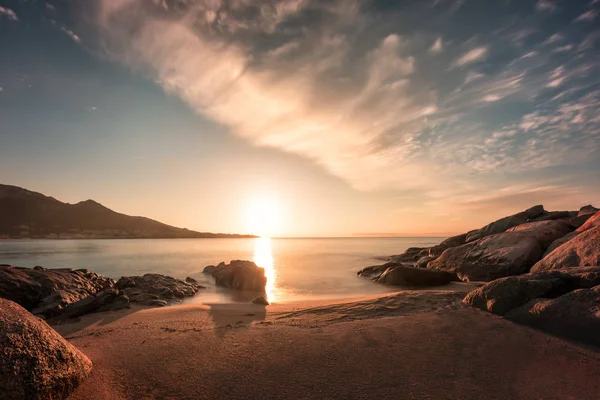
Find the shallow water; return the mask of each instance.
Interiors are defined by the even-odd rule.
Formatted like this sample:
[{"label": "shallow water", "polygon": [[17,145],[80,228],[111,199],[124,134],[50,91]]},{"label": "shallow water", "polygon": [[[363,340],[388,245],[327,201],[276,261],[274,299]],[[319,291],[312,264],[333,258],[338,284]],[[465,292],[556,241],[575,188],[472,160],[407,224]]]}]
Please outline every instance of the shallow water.
[{"label": "shallow water", "polygon": [[379,263],[386,256],[403,252],[406,248],[429,246],[439,243],[443,238],[397,238],[307,238],[273,239],[122,239],[110,240],[14,240],[0,241],[0,263],[29,267],[39,265],[49,268],[87,268],[93,271],[116,279],[122,276],[150,273],[161,273],[179,278],[192,277],[209,287],[190,301],[207,303],[216,302],[249,301],[255,294],[235,293],[215,287],[211,277],[202,275],[204,266],[234,259],[248,259],[265,268],[268,279],[268,298],[273,302],[344,298],[389,292],[395,290],[356,276],[356,272],[363,267]]}]

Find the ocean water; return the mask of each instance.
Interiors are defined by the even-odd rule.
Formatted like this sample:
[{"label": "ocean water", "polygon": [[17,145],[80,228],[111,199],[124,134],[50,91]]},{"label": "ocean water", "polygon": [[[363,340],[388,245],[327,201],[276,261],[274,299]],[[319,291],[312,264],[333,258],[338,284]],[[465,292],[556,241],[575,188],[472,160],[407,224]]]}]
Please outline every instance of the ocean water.
[{"label": "ocean water", "polygon": [[0,241],[0,263],[26,267],[42,266],[48,268],[87,268],[97,273],[117,279],[122,276],[139,275],[147,273],[160,273],[180,278],[193,277],[208,287],[189,301],[209,303],[247,301],[257,295],[252,293],[242,293],[215,287],[213,279],[201,273],[205,266],[235,259],[252,260],[265,269],[268,280],[267,291],[270,302],[284,302],[308,300],[346,298],[390,292],[396,289],[373,283],[368,279],[357,277],[356,272],[363,267],[381,263],[386,256],[403,252],[408,247],[431,246],[441,242],[443,238],[415,238],[396,237],[392,238],[300,238],[278,239],[261,238],[257,239],[131,239],[99,240],[12,240]]}]

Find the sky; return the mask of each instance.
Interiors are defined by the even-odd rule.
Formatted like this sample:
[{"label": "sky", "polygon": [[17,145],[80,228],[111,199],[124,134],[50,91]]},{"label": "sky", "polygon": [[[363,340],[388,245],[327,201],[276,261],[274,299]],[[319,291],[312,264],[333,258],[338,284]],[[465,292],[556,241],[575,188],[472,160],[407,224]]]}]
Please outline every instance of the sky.
[{"label": "sky", "polygon": [[282,236],[427,235],[445,236],[477,228],[493,220],[540,203],[550,210],[573,210],[590,203],[600,205],[600,0],[422,0],[418,1],[332,0],[0,0],[0,182],[24,187],[72,203],[91,198],[119,212],[150,217],[169,224],[201,231],[251,233],[263,219],[271,220],[271,234]]}]

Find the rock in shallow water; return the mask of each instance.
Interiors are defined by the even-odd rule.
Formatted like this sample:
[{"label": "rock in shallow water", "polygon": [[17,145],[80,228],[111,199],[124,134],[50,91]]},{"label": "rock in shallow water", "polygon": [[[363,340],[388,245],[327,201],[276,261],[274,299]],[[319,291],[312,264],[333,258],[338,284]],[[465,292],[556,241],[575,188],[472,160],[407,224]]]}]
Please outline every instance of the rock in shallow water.
[{"label": "rock in shallow water", "polygon": [[439,271],[409,266],[398,263],[391,262],[382,265],[367,267],[357,273],[358,275],[370,278],[379,283],[390,285],[407,286],[415,287],[416,286],[438,286],[447,284],[452,281],[458,281],[456,274],[443,271]]},{"label": "rock in shallow water", "polygon": [[253,261],[237,260],[232,260],[229,265],[223,262],[216,266],[207,266],[203,272],[214,277],[216,285],[237,290],[264,292],[266,286],[267,280],[264,269],[258,266]]},{"label": "rock in shallow water", "polygon": [[92,369],[91,361],[44,322],[31,314],[14,302],[0,298],[0,397],[5,400],[22,399],[64,399],[89,375]]},{"label": "rock in shallow water", "polygon": [[266,305],[270,305],[269,301],[263,296],[261,296],[256,298],[251,302],[255,304]]}]

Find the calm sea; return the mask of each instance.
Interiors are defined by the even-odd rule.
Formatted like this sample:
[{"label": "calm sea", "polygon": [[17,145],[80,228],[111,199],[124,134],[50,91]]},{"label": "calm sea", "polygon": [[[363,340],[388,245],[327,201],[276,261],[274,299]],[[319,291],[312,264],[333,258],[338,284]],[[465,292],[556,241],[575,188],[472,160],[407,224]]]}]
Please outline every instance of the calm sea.
[{"label": "calm sea", "polygon": [[130,240],[14,240],[0,241],[0,263],[29,267],[39,265],[49,268],[87,268],[97,273],[117,279],[122,276],[161,273],[179,278],[192,277],[202,282],[209,288],[191,300],[195,302],[220,302],[247,301],[252,294],[241,294],[215,287],[211,277],[202,275],[204,266],[234,259],[252,260],[265,269],[268,280],[268,293],[270,301],[281,302],[315,299],[344,298],[389,292],[394,290],[356,276],[356,272],[363,267],[379,263],[388,255],[401,253],[408,247],[430,246],[439,243],[443,238],[396,238],[344,238],[236,239],[152,239]]}]

